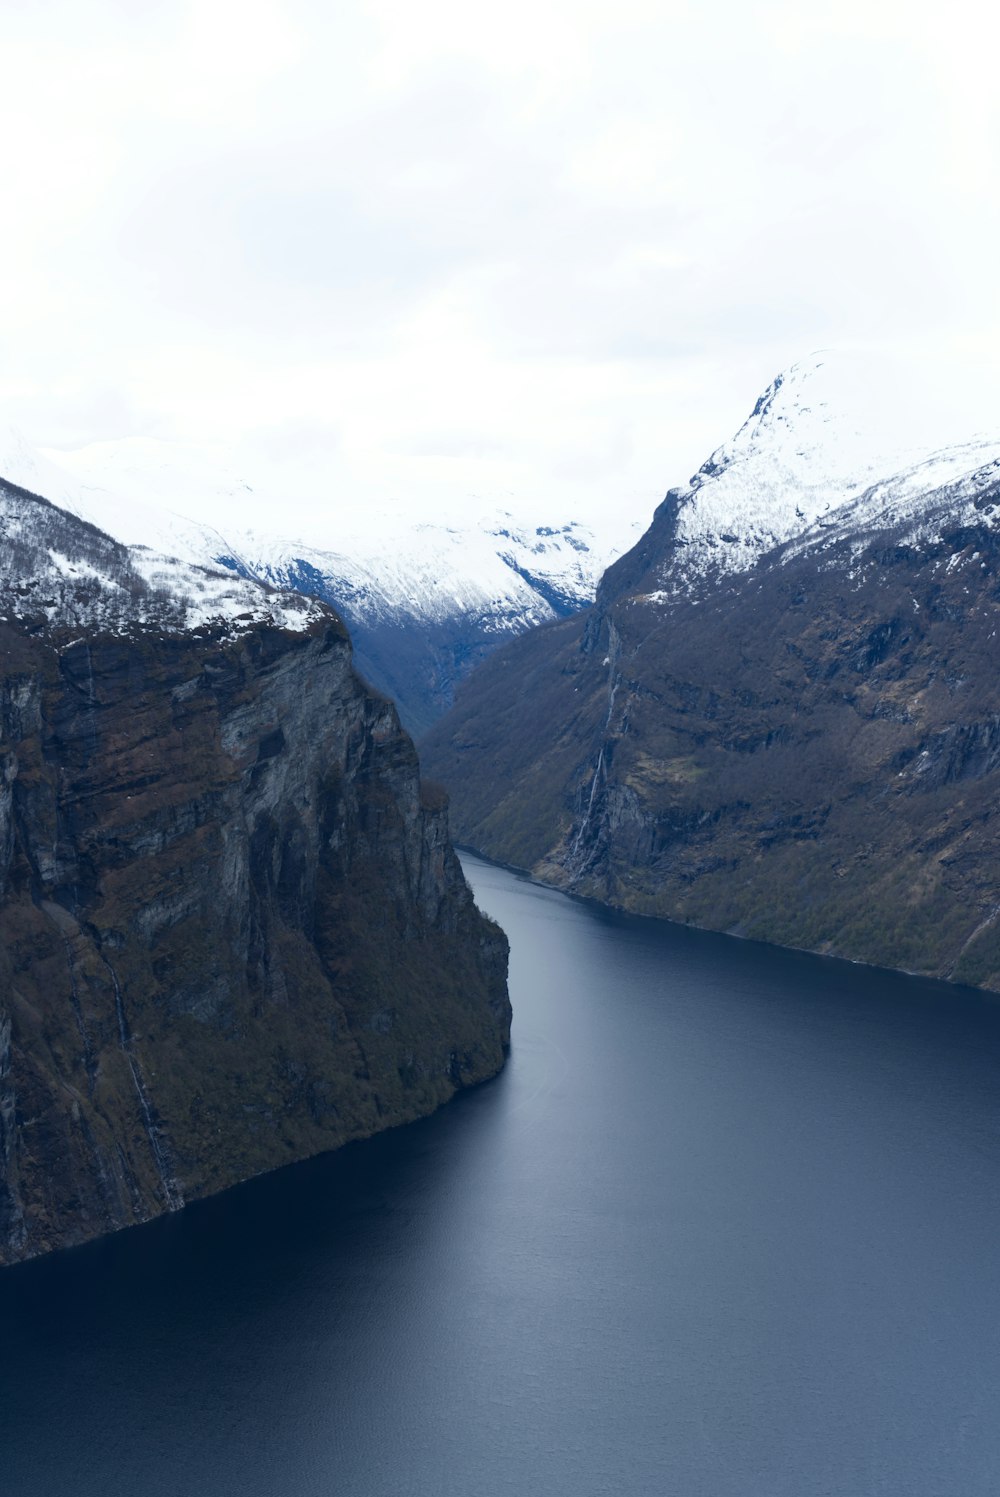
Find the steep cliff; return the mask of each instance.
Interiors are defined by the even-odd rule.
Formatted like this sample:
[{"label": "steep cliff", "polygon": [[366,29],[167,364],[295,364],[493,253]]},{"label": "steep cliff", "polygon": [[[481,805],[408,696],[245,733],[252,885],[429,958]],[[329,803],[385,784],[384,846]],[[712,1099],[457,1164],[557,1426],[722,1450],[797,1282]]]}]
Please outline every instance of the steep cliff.
[{"label": "steep cliff", "polygon": [[[540,878],[630,909],[892,966],[1000,988],[1000,686],[996,668],[1000,620],[1000,443],[977,442],[922,456],[877,478],[870,462],[851,474],[825,401],[809,398],[809,378],[776,380],[737,439],[714,456],[687,487],[670,491],[642,542],[606,572],[590,614],[528,635],[480,667],[422,750],[425,762],[452,790],[455,835],[502,860],[532,869]],[[817,411],[832,425],[833,453],[825,477]]]},{"label": "steep cliff", "polygon": [[475,907],[451,846],[440,797],[422,791],[416,755],[391,703],[369,691],[353,672],[347,632],[329,608],[187,569],[188,596],[160,585],[170,565],[126,549],[24,493],[0,485],[0,545],[7,569],[0,592],[0,1003],[0,1263],[138,1222],[254,1174],[419,1116],[500,1068],[509,1036],[505,938]]}]

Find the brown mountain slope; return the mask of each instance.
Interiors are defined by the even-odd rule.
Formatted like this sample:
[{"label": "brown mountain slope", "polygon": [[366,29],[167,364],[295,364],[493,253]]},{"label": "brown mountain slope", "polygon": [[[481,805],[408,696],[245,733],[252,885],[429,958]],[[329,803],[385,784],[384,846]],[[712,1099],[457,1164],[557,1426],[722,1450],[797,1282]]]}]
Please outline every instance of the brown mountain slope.
[{"label": "brown mountain slope", "polygon": [[779,942],[994,987],[1000,986],[1000,579],[999,486],[994,476],[979,486],[974,523],[954,521],[950,494],[937,495],[922,533],[890,516],[864,533],[848,528],[776,548],[743,573],[706,579],[701,589],[669,590],[676,506],[669,497],[643,543],[608,572],[591,614],[521,640],[480,667],[421,748],[424,764],[449,787],[456,837],[553,883],[628,908]]}]

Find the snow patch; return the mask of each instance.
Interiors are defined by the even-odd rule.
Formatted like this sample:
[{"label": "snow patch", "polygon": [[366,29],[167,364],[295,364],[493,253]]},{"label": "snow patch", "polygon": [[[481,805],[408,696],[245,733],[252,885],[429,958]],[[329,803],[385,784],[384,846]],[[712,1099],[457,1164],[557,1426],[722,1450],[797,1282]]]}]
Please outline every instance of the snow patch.
[{"label": "snow patch", "polygon": [[[331,494],[319,520],[297,517],[294,484],[272,473],[250,483],[235,473],[219,450],[134,438],[42,455],[49,468],[41,492],[128,544],[142,544],[200,565],[217,566],[279,586],[306,589],[334,603],[350,623],[435,623],[454,618],[471,618],[498,634],[516,632],[590,604],[603,569],[638,540],[649,515],[628,515],[615,503],[600,521],[589,525],[534,500],[491,503],[442,497],[429,516],[420,506],[391,498],[354,504],[350,495]],[[263,529],[238,519],[241,495],[253,494],[255,514],[265,506],[275,523]]]},{"label": "snow patch", "polygon": [[298,633],[331,616],[321,603],[288,590],[278,591],[226,573],[204,569],[144,548],[125,546],[51,503],[0,482],[0,615],[38,629],[123,633],[152,628],[169,632],[189,632],[212,627],[233,635],[265,623]]},{"label": "snow patch", "polygon": [[809,548],[822,539],[911,522],[915,538],[928,524],[927,494],[947,490],[952,514],[957,501],[972,503],[983,486],[999,477],[1000,427],[988,433],[961,431],[961,415],[936,399],[933,380],[917,387],[911,372],[881,358],[830,353],[817,355],[779,375],[758,400],[750,417],[730,441],[717,449],[686,486],[669,491],[677,510],[674,537],[677,548],[661,571],[662,590],[669,597],[687,591],[707,578],[746,571],[764,554],[798,537]]}]

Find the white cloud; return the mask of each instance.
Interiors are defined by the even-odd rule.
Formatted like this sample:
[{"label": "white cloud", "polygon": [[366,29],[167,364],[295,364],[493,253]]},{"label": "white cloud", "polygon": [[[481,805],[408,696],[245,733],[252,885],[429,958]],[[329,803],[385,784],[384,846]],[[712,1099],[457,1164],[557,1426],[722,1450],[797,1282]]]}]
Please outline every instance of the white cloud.
[{"label": "white cloud", "polygon": [[4,7],[0,259],[0,388],[7,411],[39,445],[70,445],[137,432],[235,444],[251,461],[308,448],[312,480],[350,493],[558,489],[580,503],[651,504],[736,426],[756,392],[780,367],[821,344],[880,343],[967,361],[970,387],[992,366],[1000,319],[995,261],[1000,110],[993,85],[996,25],[979,6],[847,0],[821,5],[514,0],[501,10],[448,1],[201,0],[139,8],[122,0],[37,0]]}]

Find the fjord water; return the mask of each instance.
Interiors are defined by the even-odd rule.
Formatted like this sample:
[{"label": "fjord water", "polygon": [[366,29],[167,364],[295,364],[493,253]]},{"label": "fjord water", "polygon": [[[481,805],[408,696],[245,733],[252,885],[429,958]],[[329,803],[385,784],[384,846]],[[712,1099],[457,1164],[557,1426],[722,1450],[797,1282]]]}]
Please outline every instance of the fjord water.
[{"label": "fjord water", "polygon": [[421,1124],[275,1174],[141,1229],[0,1273],[0,1490],[19,1497],[545,1497],[996,1497],[1000,1471],[1000,1000],[955,988],[611,914],[467,857],[479,904],[509,931],[516,1032],[507,1072]]}]

